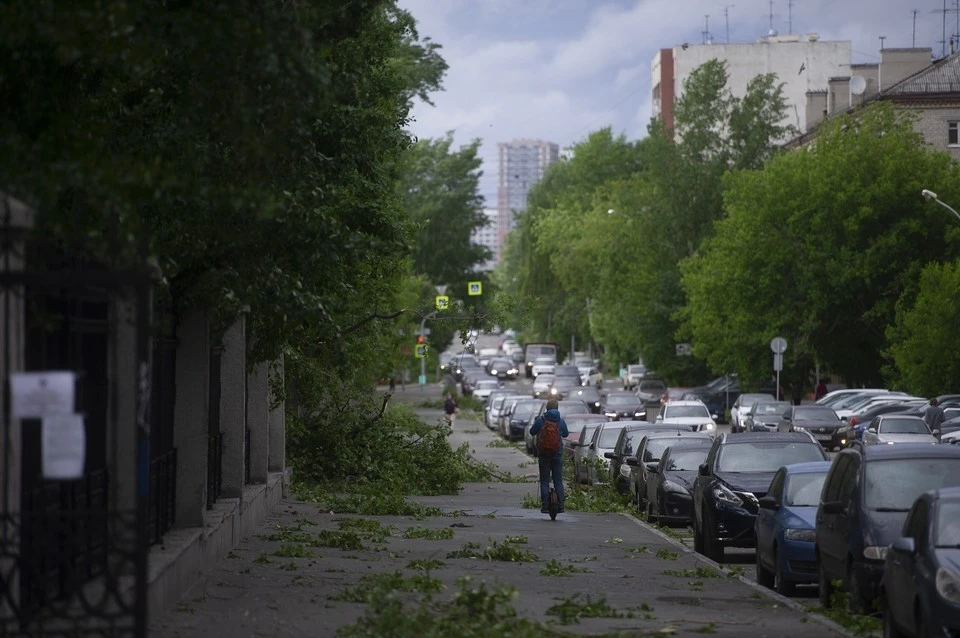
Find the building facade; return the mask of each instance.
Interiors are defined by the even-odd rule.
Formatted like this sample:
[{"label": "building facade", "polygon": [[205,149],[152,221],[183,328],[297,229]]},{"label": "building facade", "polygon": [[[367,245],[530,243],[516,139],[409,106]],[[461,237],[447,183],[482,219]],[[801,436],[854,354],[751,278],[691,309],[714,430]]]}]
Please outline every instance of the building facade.
[{"label": "building facade", "polygon": [[489,249],[492,257],[486,262],[478,267],[478,271],[489,271],[493,269],[499,261],[500,257],[500,249],[498,239],[498,210],[494,208],[488,208],[483,211],[488,221],[488,225],[480,229],[475,230],[471,238],[471,243],[483,246]]},{"label": "building facade", "polygon": [[559,159],[559,146],[552,142],[537,140],[522,139],[499,144],[499,171],[497,221],[497,254],[501,257],[506,236],[514,228],[516,221],[516,214],[525,210],[528,191],[536,183],[542,179],[547,167]]},{"label": "building facade", "polygon": [[766,36],[753,43],[685,45],[660,50],[655,55],[651,64],[653,105],[651,118],[661,118],[669,131],[674,129],[674,103],[682,96],[684,82],[694,70],[710,60],[716,59],[727,62],[728,87],[734,96],[743,97],[750,81],[759,74],[774,73],[782,83],[787,109],[783,123],[794,126],[799,131],[805,131],[807,126],[807,92],[826,89],[830,78],[848,75],[852,62],[852,41],[821,41],[816,33],[804,35]]},{"label": "building facade", "polygon": [[915,128],[930,146],[948,153],[955,159],[960,159],[960,53],[955,53],[931,63],[932,48],[893,48],[880,50],[880,63],[853,65],[847,75],[831,78],[826,90],[808,92],[807,99],[808,127],[803,134],[785,144],[792,148],[804,145],[814,137],[818,125],[831,117],[853,111],[875,101],[889,101],[898,108],[913,111],[916,115]]}]

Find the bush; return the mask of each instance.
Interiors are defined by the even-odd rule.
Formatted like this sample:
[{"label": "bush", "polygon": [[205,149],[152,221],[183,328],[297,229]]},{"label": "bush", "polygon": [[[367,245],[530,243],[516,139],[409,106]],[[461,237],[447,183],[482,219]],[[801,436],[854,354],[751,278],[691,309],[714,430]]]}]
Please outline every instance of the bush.
[{"label": "bush", "polygon": [[381,413],[372,407],[365,409],[355,405],[334,414],[289,415],[288,453],[299,481],[318,483],[331,490],[355,491],[373,487],[378,491],[399,494],[416,494],[429,495],[458,493],[464,482],[490,480],[491,468],[473,461],[466,444],[455,450],[448,444],[449,428],[423,424],[408,405],[388,405]]}]

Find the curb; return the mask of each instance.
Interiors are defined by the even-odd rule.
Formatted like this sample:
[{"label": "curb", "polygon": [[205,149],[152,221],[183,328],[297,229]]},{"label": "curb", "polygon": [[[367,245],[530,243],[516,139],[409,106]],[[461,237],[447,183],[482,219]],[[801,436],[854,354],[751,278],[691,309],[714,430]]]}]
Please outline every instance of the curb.
[{"label": "curb", "polygon": [[638,519],[631,514],[621,512],[620,514],[638,526],[676,547],[686,554],[695,554],[696,560],[709,566],[724,574],[729,578],[735,579],[768,598],[792,610],[801,612],[810,619],[844,636],[854,638],[855,634],[821,614],[813,612],[808,608],[795,601],[759,584],[752,580],[741,575],[734,575],[724,566],[696,552],[685,544],[653,527],[649,524]]}]

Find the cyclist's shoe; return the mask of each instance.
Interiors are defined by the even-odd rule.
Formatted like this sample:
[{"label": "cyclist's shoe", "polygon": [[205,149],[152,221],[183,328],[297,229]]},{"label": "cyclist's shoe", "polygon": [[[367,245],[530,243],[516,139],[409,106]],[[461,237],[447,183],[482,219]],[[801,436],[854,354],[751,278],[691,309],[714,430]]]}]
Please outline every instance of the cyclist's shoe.
[{"label": "cyclist's shoe", "polygon": [[541,513],[549,513],[549,508],[547,507],[542,507],[541,509]]}]

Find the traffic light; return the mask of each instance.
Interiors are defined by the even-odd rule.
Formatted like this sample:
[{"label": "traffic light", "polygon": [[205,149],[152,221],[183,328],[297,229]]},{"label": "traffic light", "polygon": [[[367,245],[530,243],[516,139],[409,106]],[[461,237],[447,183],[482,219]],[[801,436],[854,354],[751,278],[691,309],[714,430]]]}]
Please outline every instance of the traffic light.
[{"label": "traffic light", "polygon": [[425,339],[423,335],[418,335],[417,338],[417,343],[424,343],[425,341]]}]

